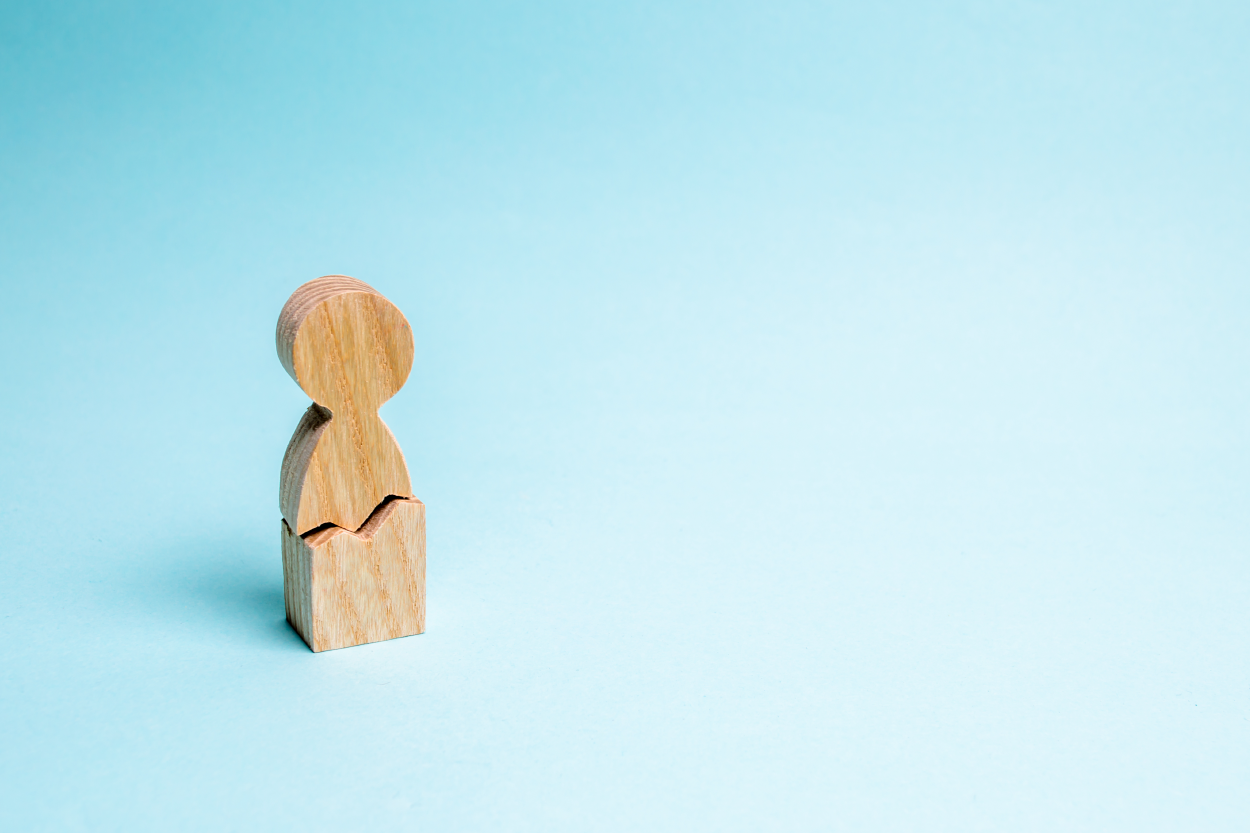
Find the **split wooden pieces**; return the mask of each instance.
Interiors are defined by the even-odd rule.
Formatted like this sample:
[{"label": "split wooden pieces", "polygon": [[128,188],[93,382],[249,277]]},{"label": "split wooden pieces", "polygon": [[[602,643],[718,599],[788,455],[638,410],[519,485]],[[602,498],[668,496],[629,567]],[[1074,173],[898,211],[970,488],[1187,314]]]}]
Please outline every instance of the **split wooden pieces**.
[{"label": "split wooden pieces", "polygon": [[365,283],[345,276],[325,276],[299,287],[284,306],[277,325],[277,351],[284,368],[314,401],[297,427],[281,466],[280,503],[283,519],[283,555],[288,619],[315,652],[424,631],[425,506],[413,498],[408,471],[400,448],[377,410],[402,387],[412,366],[414,349],[411,328],[399,309]]}]

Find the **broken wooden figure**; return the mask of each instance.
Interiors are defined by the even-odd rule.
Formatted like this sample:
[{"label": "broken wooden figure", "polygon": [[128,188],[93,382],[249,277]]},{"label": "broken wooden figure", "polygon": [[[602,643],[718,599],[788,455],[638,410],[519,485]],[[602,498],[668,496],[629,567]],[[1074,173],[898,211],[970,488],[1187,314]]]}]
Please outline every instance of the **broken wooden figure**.
[{"label": "broken wooden figure", "polygon": [[299,286],[284,306],[277,324],[277,351],[284,368],[313,400],[290,441],[282,465],[280,491],[283,566],[287,619],[314,652],[421,633],[425,626],[425,507],[412,493],[408,470],[399,446],[377,410],[403,386],[413,365],[414,347],[411,327],[399,309],[368,285],[347,276],[325,276]]}]

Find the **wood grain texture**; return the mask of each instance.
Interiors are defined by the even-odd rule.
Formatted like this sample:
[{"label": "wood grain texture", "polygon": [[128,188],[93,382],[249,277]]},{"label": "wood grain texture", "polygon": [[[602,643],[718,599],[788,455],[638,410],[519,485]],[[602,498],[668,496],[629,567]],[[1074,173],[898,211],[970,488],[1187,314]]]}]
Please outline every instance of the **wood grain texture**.
[{"label": "wood grain texture", "polygon": [[413,336],[407,320],[394,305],[362,281],[342,276],[326,276],[303,285],[290,297],[279,318],[276,337],[280,362],[313,401],[297,427],[283,459],[279,496],[282,515],[282,551],[287,619],[314,652],[424,632],[425,622],[425,506],[412,496],[408,471],[400,448],[377,412],[405,383],[413,362]]},{"label": "wood grain texture", "polygon": [[314,401],[295,432],[284,458],[281,472],[280,505],[283,516],[297,535],[328,523],[355,531],[388,496],[412,497],[410,479],[401,449],[376,411],[404,385],[412,365],[414,348],[411,327],[397,308],[365,283],[345,276],[326,276],[304,284],[290,297],[279,318],[276,336],[278,355],[285,369]]},{"label": "wood grain texture", "polygon": [[384,502],[357,532],[328,525],[304,537],[295,534],[286,521],[282,520],[282,550],[287,619],[314,652],[422,633],[425,628],[425,506],[412,498],[393,498]]}]

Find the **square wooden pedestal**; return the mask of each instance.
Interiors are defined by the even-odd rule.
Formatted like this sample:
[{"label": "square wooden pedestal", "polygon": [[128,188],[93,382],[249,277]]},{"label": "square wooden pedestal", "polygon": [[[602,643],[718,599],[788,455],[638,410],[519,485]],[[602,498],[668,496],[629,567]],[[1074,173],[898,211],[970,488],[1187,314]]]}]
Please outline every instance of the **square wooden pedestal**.
[{"label": "square wooden pedestal", "polygon": [[423,633],[425,626],[425,506],[417,499],[393,498],[379,508],[357,533],[334,526],[301,538],[282,520],[282,550],[287,620],[314,652]]}]

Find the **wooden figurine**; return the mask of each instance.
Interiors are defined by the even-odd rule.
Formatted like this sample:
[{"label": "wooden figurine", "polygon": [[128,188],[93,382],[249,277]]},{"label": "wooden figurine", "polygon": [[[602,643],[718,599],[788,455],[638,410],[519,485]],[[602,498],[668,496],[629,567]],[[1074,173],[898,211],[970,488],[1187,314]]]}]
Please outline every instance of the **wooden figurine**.
[{"label": "wooden figurine", "polygon": [[277,324],[277,351],[284,368],[314,401],[295,430],[282,463],[280,493],[285,600],[288,621],[314,652],[422,633],[425,626],[425,506],[413,496],[405,459],[394,437],[378,415],[378,409],[404,385],[413,363],[414,345],[410,324],[396,307],[367,284],[347,276],[325,276],[300,286],[285,304]]}]

